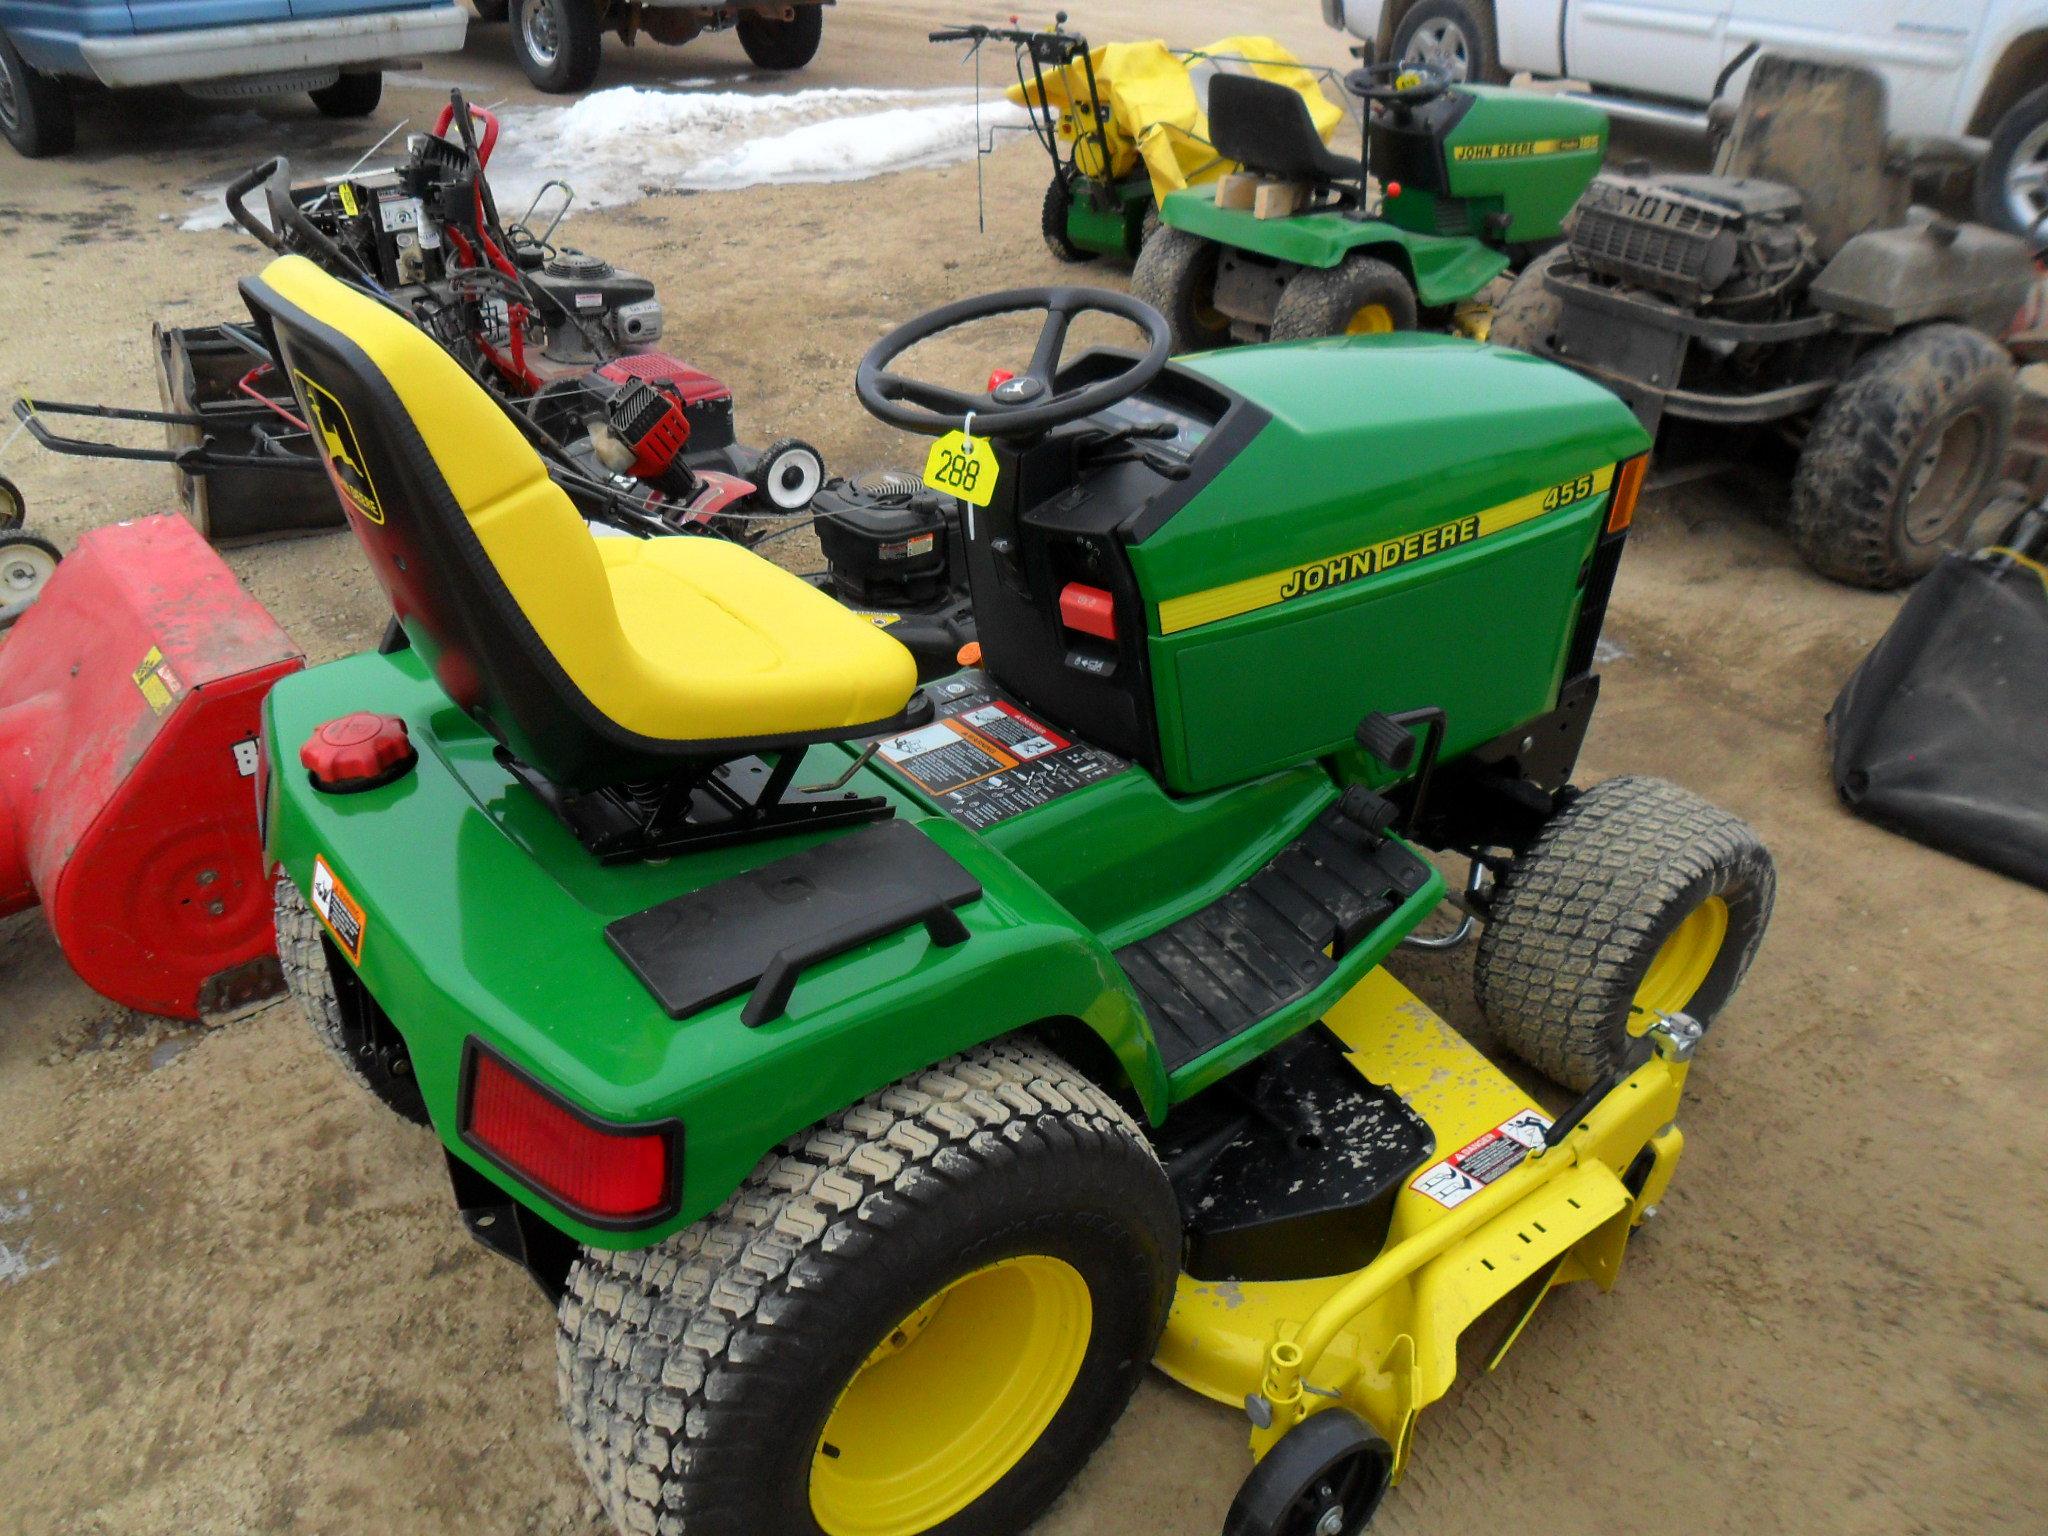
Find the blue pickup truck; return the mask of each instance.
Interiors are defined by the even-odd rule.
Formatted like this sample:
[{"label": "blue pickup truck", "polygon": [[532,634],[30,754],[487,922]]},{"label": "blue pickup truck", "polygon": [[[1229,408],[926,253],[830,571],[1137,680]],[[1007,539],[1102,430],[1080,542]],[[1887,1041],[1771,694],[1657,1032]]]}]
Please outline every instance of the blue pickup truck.
[{"label": "blue pickup truck", "polygon": [[461,48],[470,13],[454,0],[0,0],[0,131],[20,154],[33,157],[64,153],[73,142],[72,82],[92,80],[109,87],[179,85],[200,96],[229,99],[307,91],[322,112],[336,117],[365,116],[378,105],[386,62]]}]

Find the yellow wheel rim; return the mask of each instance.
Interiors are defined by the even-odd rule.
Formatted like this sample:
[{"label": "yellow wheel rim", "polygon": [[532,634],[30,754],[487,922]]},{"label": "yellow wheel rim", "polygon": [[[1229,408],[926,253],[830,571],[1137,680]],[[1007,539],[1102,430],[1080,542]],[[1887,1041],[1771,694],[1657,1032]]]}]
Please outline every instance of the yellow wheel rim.
[{"label": "yellow wheel rim", "polygon": [[1708,977],[1726,939],[1729,921],[1728,907],[1721,896],[1711,896],[1685,918],[1660,946],[1633,997],[1629,1025],[1631,1034],[1644,1033],[1660,1014],[1683,1010]]},{"label": "yellow wheel rim", "polygon": [[1382,304],[1369,304],[1358,309],[1351,317],[1346,326],[1346,334],[1355,335],[1388,333],[1395,329],[1391,312]]},{"label": "yellow wheel rim", "polygon": [[989,1490],[1022,1459],[1053,1421],[1078,1375],[1093,1330],[1089,1285],[1071,1265],[1049,1255],[1030,1255],[1001,1261],[955,1281],[913,1311],[871,1353],[841,1394],[815,1451],[810,1490],[812,1514],[827,1536],[915,1536],[945,1522]]}]

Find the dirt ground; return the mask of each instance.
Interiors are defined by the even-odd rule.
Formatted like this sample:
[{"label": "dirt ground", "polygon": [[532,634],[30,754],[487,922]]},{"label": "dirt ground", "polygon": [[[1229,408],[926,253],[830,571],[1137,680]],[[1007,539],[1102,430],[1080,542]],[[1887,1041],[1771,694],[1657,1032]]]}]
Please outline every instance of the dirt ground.
[{"label": "dirt ground", "polygon": [[[1581,777],[1641,771],[1675,778],[1755,822],[1779,860],[1778,916],[1750,981],[1709,1042],[1688,1099],[1686,1164],[1613,1294],[1562,1293],[1494,1377],[1476,1373],[1422,1420],[1412,1474],[1387,1502],[1380,1530],[1441,1534],[1535,1527],[1643,1532],[2037,1532],[2048,1528],[2048,1178],[2043,1169],[2047,896],[1865,827],[1837,808],[1824,775],[1822,712],[1898,601],[1829,586],[1804,571],[1771,526],[1783,485],[1755,475],[1692,487],[1647,502],[1614,600],[1605,691]],[[527,1282],[460,1232],[433,1144],[344,1083],[285,1004],[208,1031],[130,1017],[69,975],[39,916],[0,924],[0,1530],[41,1533],[601,1531],[553,1404],[551,1317]],[[982,288],[1068,280],[1034,232],[1043,165],[1026,140],[987,163],[991,233],[975,232],[973,167],[646,202],[577,219],[572,239],[660,283],[674,349],[733,384],[749,441],[800,430],[842,471],[902,463],[921,449],[861,415],[849,379],[866,343],[908,315]],[[150,402],[149,325],[224,319],[257,250],[229,233],[177,230],[196,193],[282,145],[303,162],[336,161],[436,98],[419,86],[390,90],[373,132],[327,124],[300,103],[219,117],[171,95],[94,104],[72,159],[34,164],[0,156],[0,392]],[[1245,1469],[1244,1422],[1157,1379],[1041,1528],[1049,1536],[1175,1536],[1215,1530]],[[354,545],[340,534],[235,553],[230,564],[317,662],[370,644],[386,613]],[[965,7],[860,0],[840,6],[805,84],[960,84],[957,58],[925,46],[923,30]],[[88,527],[168,505],[162,470],[37,457],[19,444],[6,463],[29,495],[31,526],[67,545]],[[656,83],[685,72],[760,90],[729,36],[676,52],[609,46],[605,84]],[[491,100],[531,101],[500,28],[476,28],[466,53],[433,68]],[[1312,4],[1207,5],[1202,34],[1248,26],[1334,60]],[[1394,964],[1431,1004],[1476,1031],[1465,954]],[[1104,31],[1189,38],[1179,6],[1151,0],[1078,17]]]}]

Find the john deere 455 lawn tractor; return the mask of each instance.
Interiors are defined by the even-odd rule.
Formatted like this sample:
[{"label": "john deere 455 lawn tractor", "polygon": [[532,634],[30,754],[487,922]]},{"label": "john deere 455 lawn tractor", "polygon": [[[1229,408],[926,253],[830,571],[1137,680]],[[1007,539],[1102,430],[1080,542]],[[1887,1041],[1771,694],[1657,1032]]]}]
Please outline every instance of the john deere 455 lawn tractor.
[{"label": "john deere 455 lawn tractor", "polygon": [[[1748,967],[1772,905],[1772,864],[1748,828],[1675,786],[1637,777],[1569,787],[1597,688],[1590,666],[1648,440],[1615,397],[1551,364],[1449,338],[1394,337],[1236,351],[1172,364],[1164,318],[1121,294],[1041,288],[966,300],[909,322],[868,353],[856,388],[879,419],[934,438],[926,476],[963,497],[983,665],[922,686],[895,640],[750,551],[720,540],[594,538],[516,426],[421,329],[295,257],[244,287],[275,342],[397,622],[384,647],[281,681],[267,703],[262,800],[287,975],[316,1027],[369,1089],[437,1134],[468,1229],[528,1270],[559,1310],[559,1392],[581,1463],[625,1531],[870,1536],[1021,1531],[1066,1483],[1119,1416],[1148,1363],[1250,1416],[1257,1465],[1231,1516],[1234,1532],[1347,1533],[1363,1528],[1479,1315],[1581,1279],[1605,1287],[1680,1156],[1679,1106],[1694,1044]],[[1468,859],[1480,999],[1501,1040],[1565,1089],[1539,1103],[1380,968],[1447,895],[1431,848]],[[970,322],[1035,310],[1047,318],[1033,355],[992,390],[954,389],[897,370],[907,347]],[[1084,310],[1132,322],[1144,349],[1061,355]]]},{"label": "john deere 455 lawn tractor", "polygon": [[1170,318],[1176,350],[1193,351],[1240,342],[1453,325],[1484,339],[1486,317],[1472,303],[1521,253],[1558,238],[1566,215],[1599,168],[1607,144],[1607,120],[1597,108],[1569,98],[1450,83],[1440,71],[1400,64],[1369,64],[1345,77],[1366,113],[1362,153],[1352,158],[1326,146],[1301,95],[1250,75],[1218,75],[1209,84],[1208,113],[1215,150],[1244,169],[1221,183],[1171,193],[1161,204],[1162,227],[1150,234],[1133,272],[1133,288]]}]

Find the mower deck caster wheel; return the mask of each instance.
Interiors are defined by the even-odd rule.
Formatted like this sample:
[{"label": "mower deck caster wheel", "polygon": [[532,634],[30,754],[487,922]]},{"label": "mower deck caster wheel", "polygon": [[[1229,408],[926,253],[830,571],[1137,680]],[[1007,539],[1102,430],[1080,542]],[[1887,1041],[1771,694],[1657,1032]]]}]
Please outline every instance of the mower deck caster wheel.
[{"label": "mower deck caster wheel", "polygon": [[37,598],[55,572],[63,556],[53,543],[33,535],[14,531],[0,534],[0,629],[11,626]]},{"label": "mower deck caster wheel", "polygon": [[763,450],[750,477],[770,509],[777,514],[796,515],[808,507],[824,483],[825,473],[821,452],[807,442],[792,437],[777,440]]},{"label": "mower deck caster wheel", "polygon": [[1385,1440],[1356,1414],[1334,1406],[1314,1414],[1283,1436],[1257,1465],[1235,1498],[1223,1525],[1223,1536],[1356,1536],[1369,1526],[1384,1496],[1392,1470],[1392,1452]]},{"label": "mower deck caster wheel", "polygon": [[0,533],[9,532],[20,528],[25,520],[25,497],[16,484],[5,476],[0,476]]}]

